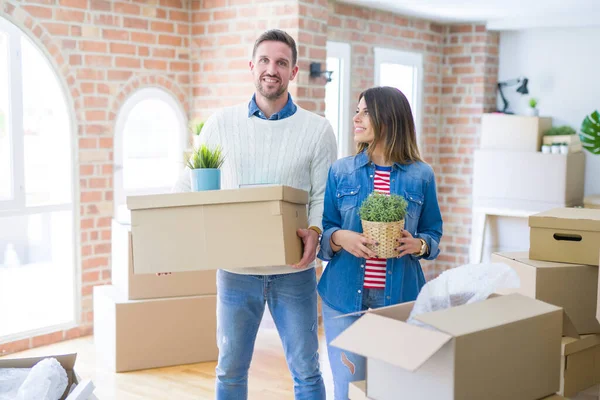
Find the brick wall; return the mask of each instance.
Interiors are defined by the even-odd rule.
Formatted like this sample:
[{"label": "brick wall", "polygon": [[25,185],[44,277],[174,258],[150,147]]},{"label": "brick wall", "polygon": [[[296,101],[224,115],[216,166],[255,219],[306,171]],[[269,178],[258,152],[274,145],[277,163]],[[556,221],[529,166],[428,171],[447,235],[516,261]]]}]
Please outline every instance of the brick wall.
[{"label": "brick wall", "polygon": [[249,94],[255,90],[248,64],[255,40],[263,32],[268,29],[278,28],[286,31],[296,39],[298,50],[298,63],[300,70],[294,82],[290,83],[290,91],[296,102],[303,108],[323,114],[325,109],[324,99],[325,95],[324,81],[309,78],[309,65],[311,61],[324,63],[326,58],[327,0],[279,0],[273,1],[251,0],[194,0],[192,4],[192,45],[191,49],[193,74],[193,117],[205,119],[218,108],[249,101]]},{"label": "brick wall", "polygon": [[478,125],[481,112],[494,107],[498,58],[498,35],[489,33],[477,25],[446,26],[384,12],[318,0],[5,0],[0,5],[0,15],[23,29],[48,56],[68,91],[68,98],[76,119],[79,191],[77,198],[79,210],[81,242],[82,296],[81,325],[74,329],[0,345],[0,355],[92,333],[92,289],[93,285],[110,283],[110,221],[113,211],[113,139],[116,115],[126,98],[138,88],[150,86],[162,88],[177,98],[189,116],[205,118],[220,107],[247,101],[254,89],[247,65],[252,45],[258,34],[269,28],[281,28],[292,34],[298,42],[300,73],[289,90],[303,108],[324,114],[325,81],[308,77],[309,62],[326,62],[326,40],[349,42],[352,46],[352,77],[351,108],[361,90],[373,86],[374,46],[424,52],[424,77],[422,153],[436,172],[445,227],[441,259],[425,265],[428,278],[466,260],[469,239],[472,153],[478,144]]},{"label": "brick wall", "polygon": [[191,93],[190,32],[190,16],[186,2],[180,0],[122,1],[86,0],[26,0],[0,2],[0,17],[6,18],[27,33],[47,56],[68,90],[67,99],[75,114],[76,124],[74,128],[78,147],[75,179],[79,179],[79,191],[76,195],[76,205],[79,209],[81,252],[81,325],[73,329],[0,345],[0,355],[92,333],[92,287],[97,284],[106,284],[111,282],[110,255],[110,223],[113,212],[113,138],[116,114],[128,95],[138,88],[146,86],[161,87],[178,99],[187,112]]},{"label": "brick wall", "polygon": [[445,224],[442,253],[436,266],[436,272],[446,268],[468,263],[471,225],[471,212],[473,153],[479,146],[481,114],[495,109],[496,89],[495,83],[497,78],[499,34],[486,32],[485,26],[468,24],[445,27],[441,89],[442,93],[440,133],[439,140],[438,195]]}]

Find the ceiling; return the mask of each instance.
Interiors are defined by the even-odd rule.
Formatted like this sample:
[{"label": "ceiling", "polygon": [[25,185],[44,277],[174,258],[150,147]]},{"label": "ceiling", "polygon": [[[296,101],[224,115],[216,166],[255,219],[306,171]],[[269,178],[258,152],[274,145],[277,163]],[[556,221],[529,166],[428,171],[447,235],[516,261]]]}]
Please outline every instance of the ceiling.
[{"label": "ceiling", "polygon": [[600,0],[337,0],[341,2],[389,11],[404,15],[418,17],[443,23],[476,22],[485,22],[489,29],[498,30],[524,29],[538,27],[566,27],[600,25]]}]

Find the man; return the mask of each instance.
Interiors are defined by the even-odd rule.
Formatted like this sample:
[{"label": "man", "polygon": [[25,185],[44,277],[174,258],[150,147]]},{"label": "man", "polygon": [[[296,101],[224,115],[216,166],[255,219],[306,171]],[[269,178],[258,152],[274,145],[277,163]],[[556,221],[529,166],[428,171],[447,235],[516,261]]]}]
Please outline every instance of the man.
[{"label": "man", "polygon": [[[210,146],[221,146],[227,158],[221,170],[223,189],[230,189],[249,184],[281,184],[309,191],[310,197],[308,212],[309,228],[297,230],[304,243],[304,256],[297,265],[233,270],[217,270],[217,335],[219,358],[217,367],[216,396],[218,400],[247,398],[247,377],[258,329],[267,303],[281,338],[287,362],[293,377],[295,399],[326,399],[318,361],[317,310],[316,280],[314,262],[321,229],[324,194],[329,167],[336,158],[336,142],[331,125],[324,118],[298,107],[288,92],[288,85],[298,74],[296,43],[292,37],[280,30],[271,30],[264,33],[256,40],[249,66],[255,83],[256,91],[250,102],[217,111],[206,123],[202,132],[203,141]],[[190,191],[189,171],[185,171],[175,187],[175,191]]]}]

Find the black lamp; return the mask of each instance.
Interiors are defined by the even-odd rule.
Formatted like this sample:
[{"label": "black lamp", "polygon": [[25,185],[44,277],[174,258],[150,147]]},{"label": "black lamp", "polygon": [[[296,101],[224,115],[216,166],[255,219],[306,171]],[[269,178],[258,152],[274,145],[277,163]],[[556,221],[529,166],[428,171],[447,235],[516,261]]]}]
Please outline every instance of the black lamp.
[{"label": "black lamp", "polygon": [[499,82],[498,82],[497,86],[504,105],[503,111],[498,110],[498,112],[509,114],[515,114],[512,112],[508,111],[508,102],[502,91],[502,87],[513,86],[520,83],[520,86],[515,91],[521,94],[525,95],[529,93],[527,87],[528,82],[528,78],[521,77],[515,79]]},{"label": "black lamp", "polygon": [[321,76],[323,76],[326,80],[326,82],[331,82],[331,76],[333,73],[333,71],[321,71],[321,63],[316,62],[312,62],[310,65],[310,77],[313,78],[317,78]]}]

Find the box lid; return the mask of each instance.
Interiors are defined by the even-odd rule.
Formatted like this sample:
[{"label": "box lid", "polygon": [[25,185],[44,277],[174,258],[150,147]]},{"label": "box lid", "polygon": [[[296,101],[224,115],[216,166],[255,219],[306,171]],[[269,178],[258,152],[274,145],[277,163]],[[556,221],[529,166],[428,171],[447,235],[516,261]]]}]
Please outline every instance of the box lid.
[{"label": "box lid", "polygon": [[600,231],[600,209],[576,208],[557,208],[529,216],[529,227],[570,230],[593,231]]},{"label": "box lid", "polygon": [[278,185],[276,186],[270,186],[248,187],[237,189],[216,190],[197,192],[175,193],[151,195],[131,196],[127,196],[127,206],[129,210],[134,210],[158,208],[217,204],[257,202],[264,201],[284,201],[297,204],[307,204],[309,199],[308,192],[287,186]]},{"label": "box lid", "polygon": [[533,260],[529,259],[529,252],[525,251],[526,252],[503,252],[493,253],[496,255],[507,259],[516,261],[523,264],[530,266],[534,268],[580,268],[582,267],[589,268],[589,265],[580,264],[562,263]]},{"label": "box lid", "polygon": [[581,335],[579,339],[568,337],[563,337],[561,344],[562,351],[562,355],[567,355],[582,351],[592,347],[600,345],[600,334],[591,334],[589,335]]}]

